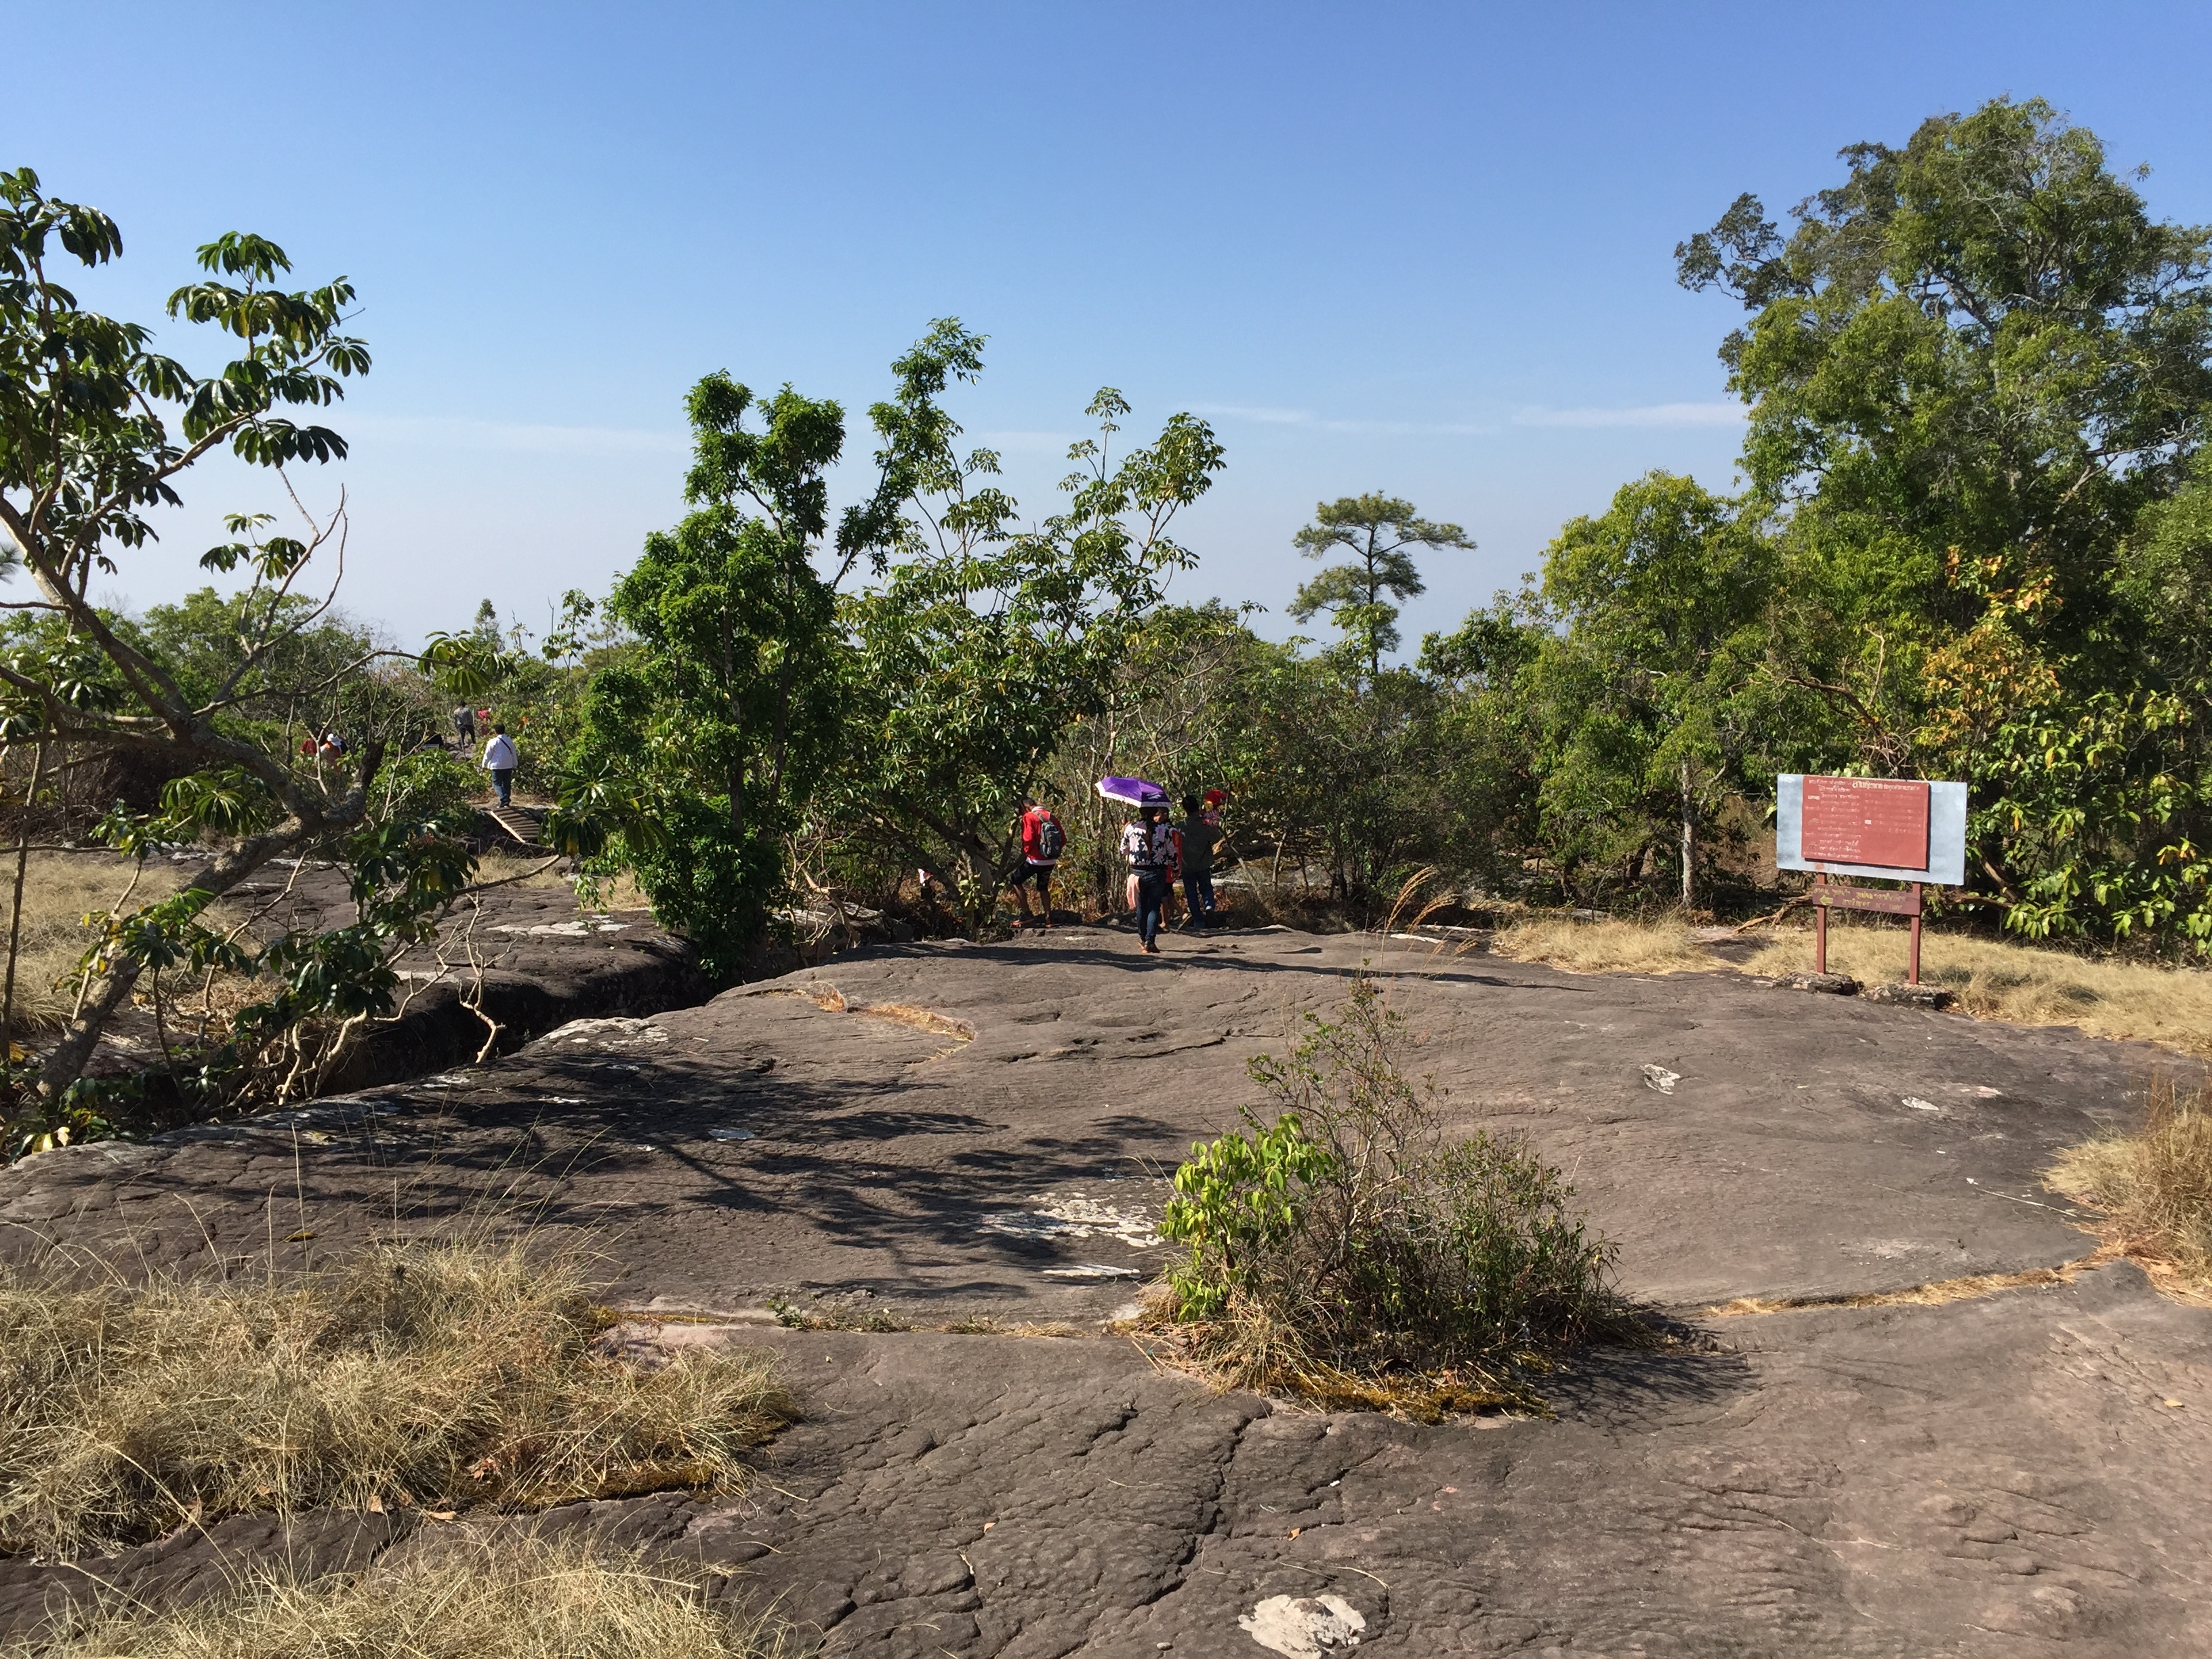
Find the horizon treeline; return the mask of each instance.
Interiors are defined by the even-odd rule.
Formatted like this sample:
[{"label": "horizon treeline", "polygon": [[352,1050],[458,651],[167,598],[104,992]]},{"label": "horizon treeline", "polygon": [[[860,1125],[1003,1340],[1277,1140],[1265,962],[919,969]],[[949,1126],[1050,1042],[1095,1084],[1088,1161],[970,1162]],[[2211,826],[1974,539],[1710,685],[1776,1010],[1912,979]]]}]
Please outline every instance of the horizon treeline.
[{"label": "horizon treeline", "polygon": [[[839,410],[782,393],[743,430],[748,393],[711,378],[694,396],[696,512],[618,586],[607,614],[623,631],[580,710],[577,753],[604,769],[568,795],[593,848],[639,865],[657,902],[732,865],[748,789],[768,799],[781,857],[757,846],[747,891],[765,893],[792,871],[867,892],[921,866],[947,874],[979,921],[1009,862],[1013,799],[1026,789],[1059,799],[1076,834],[1072,862],[1101,903],[1117,887],[1089,779],[1112,771],[1231,792],[1237,851],[1370,915],[1419,867],[1502,895],[1598,906],[1700,904],[1736,888],[1780,770],[1961,778],[1972,785],[1968,902],[2017,932],[2202,952],[2212,944],[2206,722],[2212,718],[2212,301],[2206,229],[2158,222],[2093,135],[2033,100],[1926,120],[1903,145],[1857,143],[1782,227],[1748,194],[1675,250],[1682,283],[1736,296],[1747,314],[1719,348],[1748,416],[1736,495],[1659,471],[1623,483],[1605,512],[1568,522],[1531,578],[1397,663],[1396,600],[1421,591],[1417,558],[1473,543],[1379,495],[1322,503],[1297,550],[1345,556],[1301,589],[1293,616],[1327,615],[1333,639],[1267,641],[1230,605],[1166,606],[1157,578],[1189,561],[1164,526],[1223,461],[1204,423],[1177,416],[1154,447],[1108,460],[1121,399],[1101,393],[1099,438],[1078,447],[1067,512],[1022,532],[987,451],[957,458],[936,392],[980,370],[980,339],[948,322],[898,366],[899,396],[873,410],[880,486],[835,530],[777,491],[815,489],[842,439]],[[617,754],[647,754],[655,719],[732,745],[684,798],[710,802],[722,853],[622,836],[603,804],[626,800],[635,826],[664,759],[613,781]],[[656,574],[683,546],[752,550],[756,615],[702,602],[706,571]],[[743,696],[715,677],[711,640],[673,645],[676,615],[712,611],[719,639],[749,639]],[[836,649],[803,664],[794,605]],[[818,745],[793,771],[792,732]]]},{"label": "horizon treeline", "polygon": [[[33,845],[63,819],[131,855],[197,842],[212,861],[158,903],[117,902],[66,988],[69,1024],[43,1052],[15,1048],[15,939],[0,998],[0,1065],[46,1135],[97,1115],[84,1066],[118,1009],[198,987],[192,1040],[169,1059],[185,1095],[308,1088],[346,1037],[394,1005],[397,957],[470,888],[475,769],[449,754],[410,752],[457,700],[491,700],[527,729],[522,782],[558,799],[545,833],[597,879],[629,872],[718,980],[742,975],[792,904],[822,889],[885,903],[927,869],[970,931],[984,927],[1015,860],[1014,802],[1026,792],[1066,809],[1070,888],[1104,908],[1120,886],[1092,778],[1114,772],[1231,794],[1231,851],[1279,897],[1290,882],[1351,921],[1376,919],[1413,872],[1512,899],[1617,908],[1741,907],[1778,771],[1962,778],[1972,786],[1967,888],[1946,898],[2020,933],[2200,957],[2212,950],[2212,230],[2160,221],[2093,135],[2036,100],[2000,100],[1841,152],[1839,171],[1778,222],[1749,194],[1675,249],[1681,283],[1734,295],[1745,314],[1718,349],[1747,413],[1738,494],[1651,471],[1563,527],[1523,586],[1403,653],[1397,605],[1470,536],[1381,492],[1326,500],[1286,551],[1321,562],[1291,609],[1318,637],[1267,641],[1234,606],[1167,605],[1168,578],[1195,562],[1173,530],[1226,461],[1207,423],[1179,413],[1132,443],[1122,393],[1102,387],[1053,512],[1024,515],[988,447],[964,447],[945,397],[982,372],[983,337],[944,319],[895,364],[858,460],[839,404],[708,374],[690,393],[689,510],[601,598],[573,592],[535,650],[489,617],[404,654],[343,617],[309,572],[344,544],[345,515],[237,514],[202,565],[246,585],[120,617],[87,595],[137,554],[195,462],[216,448],[277,471],[344,457],[323,414],[370,365],[344,281],[294,292],[277,245],[235,232],[209,244],[167,308],[231,356],[208,374],[151,349],[150,330],[86,311],[52,270],[119,258],[121,232],[98,210],[49,197],[29,168],[0,175],[0,527],[25,590],[0,626],[0,782],[14,811],[17,890]],[[251,945],[206,913],[276,858],[335,860],[354,884],[356,921]],[[833,517],[828,477],[857,464],[866,486]]]}]

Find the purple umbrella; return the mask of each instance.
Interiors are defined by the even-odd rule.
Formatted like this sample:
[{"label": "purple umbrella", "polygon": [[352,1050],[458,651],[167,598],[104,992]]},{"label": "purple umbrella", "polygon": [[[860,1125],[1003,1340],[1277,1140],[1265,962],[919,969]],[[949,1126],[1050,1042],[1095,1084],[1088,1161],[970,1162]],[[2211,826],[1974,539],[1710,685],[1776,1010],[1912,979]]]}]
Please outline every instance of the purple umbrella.
[{"label": "purple umbrella", "polygon": [[1100,797],[1133,806],[1156,805],[1165,807],[1169,803],[1167,793],[1161,786],[1146,780],[1125,777],[1107,777],[1098,781],[1096,787]]}]

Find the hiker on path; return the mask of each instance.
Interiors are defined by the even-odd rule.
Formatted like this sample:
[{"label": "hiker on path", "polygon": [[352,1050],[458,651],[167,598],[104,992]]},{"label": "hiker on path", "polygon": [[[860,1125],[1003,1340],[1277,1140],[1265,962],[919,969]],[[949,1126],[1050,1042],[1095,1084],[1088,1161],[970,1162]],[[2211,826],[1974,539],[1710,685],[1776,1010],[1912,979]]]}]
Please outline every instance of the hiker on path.
[{"label": "hiker on path", "polygon": [[507,735],[503,723],[494,726],[494,735],[487,744],[482,763],[489,771],[501,808],[511,807],[511,789],[519,759],[515,745]]},{"label": "hiker on path", "polygon": [[464,744],[472,745],[477,737],[477,724],[476,709],[465,705],[453,708],[451,718],[459,740]]},{"label": "hiker on path", "polygon": [[1052,919],[1052,878],[1065,846],[1065,834],[1049,807],[1040,805],[1033,798],[1024,794],[1018,799],[1021,814],[1016,828],[1021,841],[1022,860],[1011,878],[1020,917],[1018,926],[1031,925],[1032,921],[1027,890],[1034,884],[1042,911],[1033,922],[1039,931],[1049,930]]},{"label": "hiker on path", "polygon": [[1134,884],[1134,903],[1143,953],[1158,955],[1156,941],[1170,889],[1167,873],[1173,851],[1165,821],[1166,805],[1148,803],[1140,807],[1139,820],[1124,828],[1120,848],[1128,862]]},{"label": "hiker on path", "polygon": [[1182,883],[1188,900],[1190,926],[1208,930],[1214,925],[1216,908],[1212,876],[1214,850],[1223,836],[1217,814],[1203,811],[1199,796],[1188,794],[1181,801],[1186,817],[1179,827],[1182,848]]}]

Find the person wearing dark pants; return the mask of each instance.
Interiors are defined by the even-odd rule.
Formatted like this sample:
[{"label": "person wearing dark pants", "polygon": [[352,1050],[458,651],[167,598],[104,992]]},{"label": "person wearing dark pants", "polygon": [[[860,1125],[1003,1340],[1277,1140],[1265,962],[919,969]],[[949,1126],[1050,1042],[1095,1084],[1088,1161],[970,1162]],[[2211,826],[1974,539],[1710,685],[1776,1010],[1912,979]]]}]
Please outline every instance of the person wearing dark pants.
[{"label": "person wearing dark pants", "polygon": [[1188,906],[1189,927],[1211,930],[1215,921],[1215,903],[1212,872],[1214,849],[1224,832],[1201,811],[1200,799],[1193,793],[1182,798],[1185,817],[1179,826],[1182,841],[1182,882]]},{"label": "person wearing dark pants", "polygon": [[489,774],[501,808],[511,807],[511,787],[520,760],[515,747],[501,724],[494,726],[494,735],[487,744],[483,763]]},{"label": "person wearing dark pants", "polygon": [[1140,808],[1139,821],[1126,826],[1120,846],[1129,864],[1134,884],[1134,904],[1143,952],[1158,955],[1157,939],[1170,890],[1167,872],[1172,852],[1165,823],[1165,807],[1147,804]]},{"label": "person wearing dark pants", "polygon": [[1146,954],[1158,954],[1157,939],[1161,927],[1164,912],[1170,896],[1170,885],[1164,873],[1157,871],[1139,873],[1138,879],[1137,915],[1142,949]]}]

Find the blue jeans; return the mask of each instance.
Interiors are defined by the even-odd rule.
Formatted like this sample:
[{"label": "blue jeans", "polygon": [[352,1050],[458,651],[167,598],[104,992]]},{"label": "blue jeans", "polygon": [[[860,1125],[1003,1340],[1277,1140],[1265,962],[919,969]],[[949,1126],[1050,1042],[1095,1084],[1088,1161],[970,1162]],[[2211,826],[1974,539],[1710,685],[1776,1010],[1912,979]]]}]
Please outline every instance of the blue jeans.
[{"label": "blue jeans", "polygon": [[503,807],[511,806],[511,790],[515,768],[495,768],[490,769],[491,779],[499,798],[499,804]]},{"label": "blue jeans", "polygon": [[1215,908],[1213,887],[1210,872],[1186,871],[1182,878],[1182,884],[1189,908],[1190,926],[1210,928]]},{"label": "blue jeans", "polygon": [[1137,891],[1137,914],[1141,940],[1147,946],[1154,945],[1161,925],[1162,913],[1169,895],[1169,884],[1162,875],[1139,873]]}]

